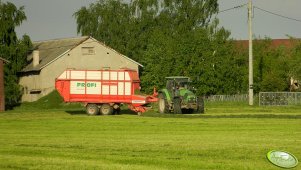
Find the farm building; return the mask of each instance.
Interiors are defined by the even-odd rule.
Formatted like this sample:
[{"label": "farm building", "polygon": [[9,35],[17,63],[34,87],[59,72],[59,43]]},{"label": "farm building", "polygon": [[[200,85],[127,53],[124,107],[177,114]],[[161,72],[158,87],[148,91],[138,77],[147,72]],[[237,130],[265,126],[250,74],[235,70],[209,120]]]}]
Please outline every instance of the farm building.
[{"label": "farm building", "polygon": [[51,92],[55,89],[55,80],[64,70],[69,69],[98,70],[106,68],[107,69],[115,69],[126,68],[133,69],[138,71],[140,64],[137,62],[123,55],[102,43],[91,37],[83,36],[84,37],[74,38],[60,39],[44,41],[33,42],[33,51],[27,56],[28,64],[20,73],[20,84],[23,88],[24,94],[23,92],[22,101],[35,101]]},{"label": "farm building", "polygon": [[0,112],[3,111],[5,111],[5,97],[4,93],[5,95],[4,88],[4,64],[9,62],[3,58],[0,57]]}]

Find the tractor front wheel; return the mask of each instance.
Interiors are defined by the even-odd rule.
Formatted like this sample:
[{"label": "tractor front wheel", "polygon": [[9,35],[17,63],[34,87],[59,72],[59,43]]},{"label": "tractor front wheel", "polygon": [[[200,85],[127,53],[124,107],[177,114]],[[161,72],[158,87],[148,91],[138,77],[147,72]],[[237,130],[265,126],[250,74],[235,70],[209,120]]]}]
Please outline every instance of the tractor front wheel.
[{"label": "tractor front wheel", "polygon": [[158,98],[159,98],[158,103],[158,109],[160,113],[168,113],[169,111],[168,103],[164,95],[161,93]]}]

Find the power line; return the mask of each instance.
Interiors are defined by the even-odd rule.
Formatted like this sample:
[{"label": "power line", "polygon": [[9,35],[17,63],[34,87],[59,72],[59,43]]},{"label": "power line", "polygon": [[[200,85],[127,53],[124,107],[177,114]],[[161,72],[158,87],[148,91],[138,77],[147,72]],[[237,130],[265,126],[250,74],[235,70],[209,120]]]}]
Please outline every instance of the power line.
[{"label": "power line", "polygon": [[254,5],[254,9],[257,9],[270,14],[280,17],[291,20],[299,22],[301,22],[301,20],[289,17],[279,14],[266,10],[255,6]]},{"label": "power line", "polygon": [[218,14],[221,13],[226,12],[232,10],[241,8],[245,6],[246,5],[248,4],[246,3],[247,4],[237,5],[239,6],[234,6],[234,7],[223,10],[219,11]]}]

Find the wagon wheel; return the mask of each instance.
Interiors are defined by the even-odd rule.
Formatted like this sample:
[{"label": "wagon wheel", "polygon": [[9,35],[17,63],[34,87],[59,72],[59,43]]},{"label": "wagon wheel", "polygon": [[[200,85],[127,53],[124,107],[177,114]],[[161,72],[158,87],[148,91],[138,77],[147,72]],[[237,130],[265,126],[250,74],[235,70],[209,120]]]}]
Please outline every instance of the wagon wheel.
[{"label": "wagon wheel", "polygon": [[101,114],[106,115],[111,115],[113,112],[113,108],[108,104],[103,104],[100,109]]},{"label": "wagon wheel", "polygon": [[99,109],[97,105],[95,104],[87,104],[86,109],[86,113],[89,115],[97,115],[99,113]]}]

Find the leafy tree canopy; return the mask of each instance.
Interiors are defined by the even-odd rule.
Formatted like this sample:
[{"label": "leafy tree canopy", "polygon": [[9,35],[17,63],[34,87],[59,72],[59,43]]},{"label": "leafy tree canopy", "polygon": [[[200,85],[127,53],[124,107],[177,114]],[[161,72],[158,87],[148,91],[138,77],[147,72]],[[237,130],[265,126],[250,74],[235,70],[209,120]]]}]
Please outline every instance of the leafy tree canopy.
[{"label": "leafy tree canopy", "polygon": [[[92,4],[88,7],[83,7],[74,13],[77,23],[77,32],[83,35],[90,35],[114,48],[118,51],[143,64],[145,67],[141,69],[141,74],[142,87],[145,92],[150,92],[154,86],[161,88],[165,85],[165,77],[179,75],[191,77],[194,85],[198,90],[198,94],[229,94],[246,93],[248,88],[248,54],[246,48],[241,49],[229,38],[230,32],[219,26],[218,20],[214,17],[218,10],[218,0],[131,0],[129,4],[119,0],[101,0],[96,3]],[[299,75],[301,69],[297,63],[300,63],[300,47],[297,47],[294,52],[290,53],[294,62],[287,60],[288,55],[286,49],[277,48],[271,49],[269,39],[254,45],[254,84],[255,92],[264,91],[282,91],[288,89],[288,80],[289,74]],[[280,70],[278,66],[282,66]]]},{"label": "leafy tree canopy", "polygon": [[24,12],[24,7],[17,8],[14,4],[9,2],[3,4],[0,0],[0,52],[1,56],[11,62],[5,65],[4,71],[5,87],[5,99],[7,107],[10,108],[20,102],[21,92],[21,88],[18,84],[18,80],[17,73],[19,71],[23,68],[26,63],[26,56],[28,51],[31,47],[31,41],[28,35],[24,35],[22,39],[18,39],[15,31],[15,27],[20,26],[23,21],[26,20],[26,16]]}]

